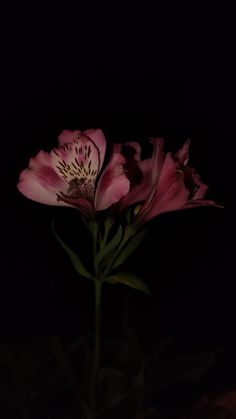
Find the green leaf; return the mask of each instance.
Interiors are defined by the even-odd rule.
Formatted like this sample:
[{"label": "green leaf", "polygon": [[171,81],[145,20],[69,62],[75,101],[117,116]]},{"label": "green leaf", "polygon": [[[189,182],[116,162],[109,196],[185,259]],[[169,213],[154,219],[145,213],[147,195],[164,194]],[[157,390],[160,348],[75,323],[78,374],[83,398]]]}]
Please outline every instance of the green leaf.
[{"label": "green leaf", "polygon": [[149,295],[151,295],[151,293],[149,289],[142,279],[132,274],[124,272],[121,272],[104,278],[104,281],[109,283],[112,284],[121,283],[127,285],[132,288],[139,290]]},{"label": "green leaf", "polygon": [[104,261],[115,249],[119,244],[121,240],[123,231],[122,230],[122,226],[120,225],[115,235],[109,243],[103,248],[99,251],[96,257],[96,262],[98,266],[100,264],[102,260]]},{"label": "green leaf", "polygon": [[123,264],[126,259],[133,253],[140,244],[142,241],[145,235],[147,230],[146,229],[141,231],[140,232],[131,238],[121,251],[115,261],[112,267],[113,270],[122,264]]},{"label": "green leaf", "polygon": [[127,225],[131,225],[132,221],[133,212],[133,208],[129,208],[126,214]]},{"label": "green leaf", "polygon": [[87,270],[82,263],[79,258],[63,241],[56,232],[55,229],[54,224],[53,222],[52,226],[54,233],[58,241],[64,250],[65,250],[69,257],[76,271],[81,275],[85,277],[93,280],[94,279],[93,277]]}]

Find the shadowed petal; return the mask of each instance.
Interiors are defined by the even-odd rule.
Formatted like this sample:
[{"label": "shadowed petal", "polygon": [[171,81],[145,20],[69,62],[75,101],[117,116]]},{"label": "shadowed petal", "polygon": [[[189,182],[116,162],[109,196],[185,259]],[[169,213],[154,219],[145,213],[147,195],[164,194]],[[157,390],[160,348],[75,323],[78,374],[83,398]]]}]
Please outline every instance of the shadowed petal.
[{"label": "shadowed petal", "polygon": [[88,217],[93,218],[95,214],[94,209],[91,203],[87,200],[83,198],[70,196],[62,193],[59,193],[57,199],[59,203],[58,205],[62,205],[63,201],[65,205],[71,206],[76,208],[82,212],[85,216],[90,216]]},{"label": "shadowed petal", "polygon": [[128,160],[133,159],[136,161],[140,161],[141,157],[141,147],[139,143],[135,142],[130,142],[126,143],[115,143],[113,147],[113,152],[116,153],[120,153],[124,155],[126,159],[127,164],[128,162]]},{"label": "shadowed petal", "polygon": [[186,166],[188,162],[189,158],[189,152],[190,140],[188,139],[177,153],[175,153],[174,157],[178,159],[177,160],[179,163],[180,167],[182,166]]},{"label": "shadowed petal", "polygon": [[150,189],[152,185],[152,158],[151,158],[143,160],[137,163],[137,166],[140,171],[141,177],[140,176],[140,181],[136,184],[134,184],[130,190],[121,200],[122,205],[123,207],[135,204],[143,201],[147,198],[149,193],[150,193]]},{"label": "shadowed petal", "polygon": [[98,183],[95,198],[95,209],[99,211],[107,208],[113,204],[119,201],[129,190],[130,183],[124,172],[123,167],[125,160],[121,154],[115,153],[112,156],[111,160],[104,170]]},{"label": "shadowed petal", "polygon": [[224,208],[223,206],[218,204],[215,202],[211,200],[197,199],[193,199],[187,203],[185,207],[187,209],[202,206],[214,206],[220,208]]},{"label": "shadowed petal", "polygon": [[141,181],[143,177],[141,167],[139,167],[140,160],[141,154],[141,147],[138,143],[134,142],[128,142],[130,143],[119,144],[115,144],[113,148],[113,152],[115,153],[119,153],[123,155],[125,159],[125,166],[126,174],[130,182],[130,189],[132,189],[134,185],[139,184]]},{"label": "shadowed petal", "polygon": [[190,166],[187,166],[184,170],[184,181],[186,185],[190,192],[192,199],[203,199],[206,194],[209,187],[201,181],[200,175],[196,172],[194,168]]},{"label": "shadowed petal", "polygon": [[[132,150],[133,150],[132,154],[125,154],[125,143],[122,147],[122,153],[124,153],[126,160],[127,176],[130,181],[130,191],[121,200],[119,205],[121,210],[126,206],[141,202],[146,200],[144,205],[148,206],[149,200],[150,202],[155,191],[155,186],[158,180],[160,174],[164,156],[163,148],[164,146],[164,140],[160,138],[155,138],[151,140],[154,146],[154,150],[151,158],[139,161],[141,151],[138,144],[134,142],[126,144]],[[116,150],[120,149],[118,144]]]}]

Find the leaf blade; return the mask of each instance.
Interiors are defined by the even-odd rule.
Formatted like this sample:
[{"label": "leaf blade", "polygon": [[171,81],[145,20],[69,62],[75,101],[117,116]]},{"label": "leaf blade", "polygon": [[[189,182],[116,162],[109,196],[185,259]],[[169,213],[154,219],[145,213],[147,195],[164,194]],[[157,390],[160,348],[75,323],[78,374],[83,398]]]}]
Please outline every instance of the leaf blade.
[{"label": "leaf blade", "polygon": [[121,283],[150,295],[151,295],[151,293],[149,289],[142,279],[132,274],[124,272],[121,272],[104,278],[104,281],[109,283],[112,284]]},{"label": "leaf blade", "polygon": [[65,251],[68,255],[72,263],[72,264],[77,272],[78,273],[84,277],[94,280],[93,276],[91,275],[80,260],[76,253],[71,250],[64,242],[57,233],[55,229],[54,222],[52,225],[53,231],[57,240],[61,246]]},{"label": "leaf blade", "polygon": [[142,230],[134,236],[130,238],[130,239],[128,242],[121,251],[114,262],[113,266],[112,267],[113,270],[119,266],[124,263],[124,262],[137,248],[141,243],[145,235],[147,230],[145,229],[146,230]]}]

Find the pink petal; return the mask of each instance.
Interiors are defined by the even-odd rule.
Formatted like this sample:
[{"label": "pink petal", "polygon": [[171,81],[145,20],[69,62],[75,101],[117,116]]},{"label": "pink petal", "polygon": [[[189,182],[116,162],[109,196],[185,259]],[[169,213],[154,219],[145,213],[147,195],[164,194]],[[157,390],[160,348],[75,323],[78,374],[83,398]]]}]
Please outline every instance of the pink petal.
[{"label": "pink petal", "polygon": [[100,129],[89,129],[85,131],[84,130],[84,134],[91,138],[94,143],[95,144],[99,151],[100,157],[100,166],[99,171],[101,170],[104,160],[106,148],[106,139],[103,133]]},{"label": "pink petal", "polygon": [[66,144],[73,143],[80,138],[83,134],[88,136],[94,143],[99,151],[100,169],[98,170],[100,170],[103,164],[105,155],[106,145],[106,141],[105,137],[103,133],[100,129],[87,129],[89,130],[85,130],[82,134],[82,132],[78,130],[70,131],[72,130],[63,130],[61,134],[60,134],[58,138],[59,146],[62,146]]},{"label": "pink petal", "polygon": [[97,187],[95,198],[95,202],[94,206],[97,211],[103,210],[109,207],[120,200],[129,190],[130,185],[129,181],[124,172],[123,167],[125,160],[121,154],[115,153],[112,156],[111,160],[105,168],[99,180]]},{"label": "pink petal", "polygon": [[189,158],[189,152],[190,140],[188,139],[184,144],[180,150],[176,153],[175,153],[174,157],[176,158],[179,163],[180,167],[182,166],[186,166],[188,162]]},{"label": "pink petal", "polygon": [[52,163],[50,154],[41,150],[38,153],[36,156],[30,159],[29,166],[30,169],[36,170],[42,166],[46,166],[51,167]]},{"label": "pink petal", "polygon": [[69,206],[63,202],[59,203],[57,200],[57,194],[59,190],[64,188],[64,183],[51,168],[44,167],[37,172],[33,170],[29,169],[25,169],[20,175],[19,182],[17,186],[18,190],[25,196],[30,199],[44,204],[51,205],[56,205]]},{"label": "pink petal", "polygon": [[45,152],[41,151],[36,156],[30,160],[29,168],[24,170],[21,174],[17,187],[20,192],[28,198],[35,201],[45,204],[50,205],[75,207],[87,215],[91,216],[94,212],[91,203],[82,198],[75,198],[68,196],[67,192],[68,190],[68,183],[65,181],[58,175],[50,164],[52,164],[52,156]]},{"label": "pink petal", "polygon": [[154,149],[152,159],[153,160],[152,167],[153,168],[152,173],[152,181],[154,185],[156,185],[160,175],[161,175],[162,168],[164,159],[164,139],[160,138],[155,138],[150,141],[154,144]]},{"label": "pink petal", "polygon": [[[137,213],[136,217],[137,223],[142,224],[148,221],[161,213],[202,206],[219,206],[214,202],[201,199],[205,196],[208,186],[202,183],[200,177],[195,171],[195,169],[187,165],[189,154],[189,142],[188,140],[175,156],[167,152],[164,161],[160,160],[157,166],[161,168],[155,172],[155,165],[153,166],[152,185],[152,190],[148,197]],[[154,151],[153,161],[158,160],[158,154]]]},{"label": "pink petal", "polygon": [[[168,153],[164,160],[164,140],[159,138],[160,139],[153,139],[152,142],[154,146],[154,149],[152,157],[152,167],[151,180],[149,188],[149,194],[145,202],[142,207],[142,210],[145,211],[149,206],[156,192],[157,186],[159,183],[159,178],[163,177],[164,174],[170,170],[172,173],[173,168],[176,168],[176,164],[174,162],[172,158],[171,158],[169,163],[169,157],[171,156],[171,153]],[[171,163],[170,169],[168,164]]]},{"label": "pink petal", "polygon": [[79,135],[81,135],[81,131],[77,130],[72,130],[74,131],[68,130],[63,130],[61,134],[58,137],[59,146],[62,146],[67,143],[70,143],[75,142]]},{"label": "pink petal", "polygon": [[[158,188],[149,206],[146,210],[144,214],[143,221],[147,221],[160,214],[160,213],[173,211],[183,209],[188,201],[189,193],[184,184],[183,179],[183,172],[177,171],[171,175],[169,175],[165,180],[166,189],[164,189],[162,184],[161,193]],[[140,214],[142,210],[141,207]]]},{"label": "pink petal", "polygon": [[205,184],[202,182],[199,174],[195,172],[194,171],[192,175],[193,181],[198,188],[197,190],[194,194],[193,199],[203,199],[206,194],[209,187],[209,186]]},{"label": "pink petal", "polygon": [[178,167],[176,163],[173,158],[172,154],[170,152],[166,154],[163,164],[162,164],[158,179],[157,178],[157,183],[155,184],[158,189],[158,194],[162,195],[163,194],[165,193],[167,189],[171,186],[173,182],[173,178],[175,178],[175,174],[177,173]]}]

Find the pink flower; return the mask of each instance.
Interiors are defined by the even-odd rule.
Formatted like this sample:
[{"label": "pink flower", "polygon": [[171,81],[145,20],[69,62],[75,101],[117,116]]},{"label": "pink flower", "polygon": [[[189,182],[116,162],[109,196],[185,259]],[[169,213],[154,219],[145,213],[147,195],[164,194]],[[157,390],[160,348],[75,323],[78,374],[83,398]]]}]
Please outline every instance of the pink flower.
[{"label": "pink flower", "polygon": [[121,150],[125,154],[125,149],[130,149],[129,154],[130,158],[127,158],[127,164],[128,168],[127,173],[131,183],[130,191],[122,198],[118,205],[125,207],[134,204],[140,204],[135,211],[136,214],[135,223],[141,225],[162,213],[201,206],[218,206],[215,202],[203,199],[209,187],[202,182],[199,175],[192,166],[188,165],[189,155],[189,140],[185,142],[181,149],[175,154],[170,153],[164,154],[164,139],[153,139],[154,150],[151,158],[143,160],[140,157],[140,150],[137,143],[129,143],[122,145],[116,145],[116,152]]},{"label": "pink flower", "polygon": [[49,205],[55,205],[75,207],[85,214],[93,217],[96,211],[100,211],[105,209],[117,202],[129,191],[129,181],[123,170],[125,159],[121,153],[117,152],[113,152],[110,161],[101,173],[105,155],[106,147],[106,141],[104,135],[100,129],[90,129],[83,132],[79,131],[70,131],[64,130],[58,137],[59,147],[54,149],[49,153],[41,151],[35,157],[30,160],[29,167],[22,172],[17,186],[20,192],[28,198],[41,203]]}]

